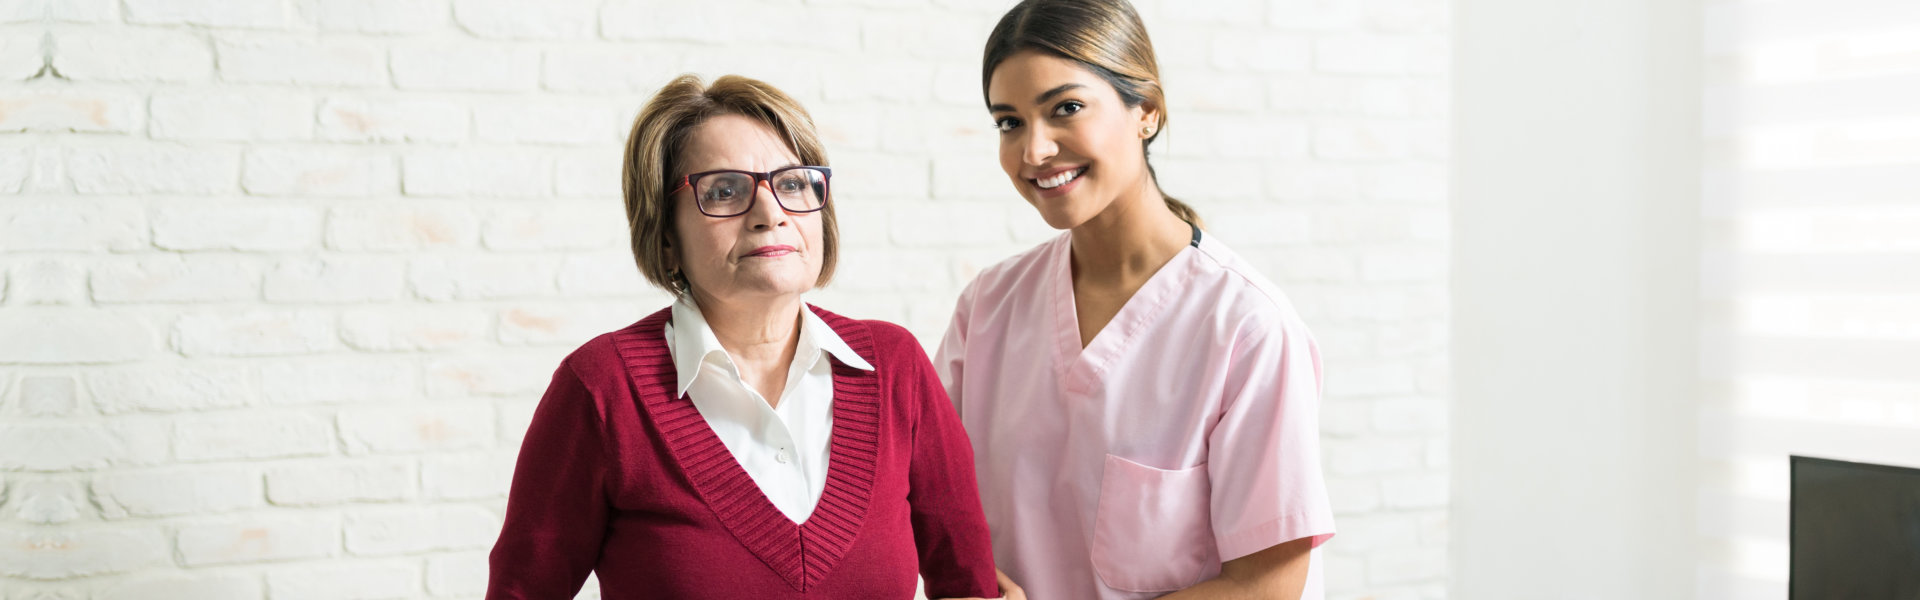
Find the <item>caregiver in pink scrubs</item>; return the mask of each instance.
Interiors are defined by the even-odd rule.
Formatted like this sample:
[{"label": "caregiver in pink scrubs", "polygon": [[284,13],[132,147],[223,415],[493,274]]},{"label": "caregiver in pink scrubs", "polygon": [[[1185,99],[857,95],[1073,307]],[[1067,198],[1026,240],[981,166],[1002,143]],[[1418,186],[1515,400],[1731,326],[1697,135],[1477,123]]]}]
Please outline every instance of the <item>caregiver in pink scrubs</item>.
[{"label": "caregiver in pink scrubs", "polygon": [[[1147,145],[1167,126],[1168,116],[1152,45],[1135,11],[1123,0],[1025,0],[1003,16],[987,42],[983,77],[986,101],[1000,132],[1000,163],[1014,186],[1048,224],[1066,233],[983,271],[964,291],[935,361],[973,443],[982,498],[1006,591],[1043,600],[1116,599],[1323,598],[1317,547],[1333,535],[1334,525],[1321,471],[1318,437],[1319,357],[1311,334],[1283,294],[1227,245],[1202,231],[1195,210],[1161,192],[1147,158]],[[1260,191],[1260,174],[1224,165],[1206,176],[1242,181],[1247,195]]]}]

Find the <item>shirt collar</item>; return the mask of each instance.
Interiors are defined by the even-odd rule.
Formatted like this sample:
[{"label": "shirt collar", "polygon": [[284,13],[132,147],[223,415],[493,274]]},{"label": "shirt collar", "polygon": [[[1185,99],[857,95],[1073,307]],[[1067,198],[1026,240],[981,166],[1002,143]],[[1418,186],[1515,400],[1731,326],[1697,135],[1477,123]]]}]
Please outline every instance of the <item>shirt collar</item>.
[{"label": "shirt collar", "polygon": [[[671,352],[677,380],[677,397],[684,397],[697,377],[702,373],[701,365],[710,361],[731,371],[735,367],[697,305],[687,296],[675,301],[665,335],[671,343]],[[823,351],[851,367],[871,371],[875,368],[852,350],[836,332],[803,304],[800,313],[800,337],[794,361],[811,365],[820,359]]]},{"label": "shirt collar", "polygon": [[803,305],[801,311],[801,332],[804,337],[812,342],[813,346],[830,354],[844,364],[861,370],[872,371],[874,367],[851,349],[837,333],[817,315]]}]

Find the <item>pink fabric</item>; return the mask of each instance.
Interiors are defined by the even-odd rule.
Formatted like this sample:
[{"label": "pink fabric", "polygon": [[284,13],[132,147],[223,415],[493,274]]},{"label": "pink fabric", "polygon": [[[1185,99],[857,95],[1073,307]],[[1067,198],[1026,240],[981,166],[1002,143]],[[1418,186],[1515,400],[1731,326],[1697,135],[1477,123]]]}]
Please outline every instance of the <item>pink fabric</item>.
[{"label": "pink fabric", "polygon": [[1069,270],[1069,238],[1066,234],[985,271],[965,290],[935,362],[973,443],[981,493],[998,565],[1035,597],[1049,600],[1153,598],[1215,576],[1224,562],[1295,539],[1314,538],[1313,565],[1303,598],[1323,598],[1319,547],[1335,530],[1321,472],[1318,438],[1319,358],[1311,335],[1284,296],[1229,249],[1209,236],[1179,254],[1149,280],[1085,349],[1080,348]]}]

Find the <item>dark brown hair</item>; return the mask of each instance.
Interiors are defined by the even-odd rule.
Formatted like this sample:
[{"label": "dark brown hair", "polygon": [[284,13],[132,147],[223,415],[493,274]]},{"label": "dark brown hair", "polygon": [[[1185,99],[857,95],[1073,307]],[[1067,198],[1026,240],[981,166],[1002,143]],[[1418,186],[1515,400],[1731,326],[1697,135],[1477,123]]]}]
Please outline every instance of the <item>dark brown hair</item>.
[{"label": "dark brown hair", "polygon": [[[677,286],[665,256],[674,218],[674,205],[669,194],[685,172],[680,160],[691,139],[692,130],[716,115],[735,114],[761,122],[779,135],[803,165],[829,166],[826,152],[810,116],[798,102],[768,83],[732,74],[718,78],[709,87],[698,77],[688,74],[674,79],[648,101],[634,122],[623,160],[623,191],[632,249],[638,268],[650,283],[678,294],[686,292]],[[837,262],[837,226],[834,203],[829,201],[821,212],[823,245],[821,270],[815,286],[824,286],[832,278]]]},{"label": "dark brown hair", "polygon": [[[1033,50],[1075,62],[1110,83],[1128,108],[1150,103],[1160,112],[1157,128],[1142,144],[1143,156],[1149,144],[1166,130],[1168,120],[1166,102],[1151,41],[1139,16],[1126,0],[1023,0],[1002,17],[989,36],[984,52],[982,88],[984,96],[996,68],[1009,57],[1022,51]],[[1179,218],[1197,224],[1201,222],[1194,208],[1163,193],[1166,204]],[[1157,176],[1148,160],[1148,173],[1157,186]]]}]

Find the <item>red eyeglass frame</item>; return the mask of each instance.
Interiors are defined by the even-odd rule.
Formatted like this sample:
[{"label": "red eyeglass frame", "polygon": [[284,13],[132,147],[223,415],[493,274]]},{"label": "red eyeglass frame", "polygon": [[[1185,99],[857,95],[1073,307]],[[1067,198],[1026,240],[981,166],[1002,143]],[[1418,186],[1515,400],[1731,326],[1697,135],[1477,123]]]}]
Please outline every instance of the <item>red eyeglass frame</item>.
[{"label": "red eyeglass frame", "polygon": [[[722,173],[733,173],[751,176],[756,193],[752,195],[746,206],[738,213],[726,215],[718,215],[708,212],[697,196],[695,200],[696,208],[704,215],[715,218],[727,218],[741,215],[751,211],[757,201],[757,190],[764,185],[774,196],[776,202],[782,210],[790,213],[801,214],[816,212],[825,208],[831,200],[831,167],[806,165],[794,165],[767,172],[756,172],[734,169],[723,169],[699,172],[683,175],[679,185],[669,192],[669,196],[693,186],[693,182],[704,176]],[[820,205],[811,209],[795,210],[781,202],[779,193],[771,188],[771,181],[774,175],[797,169],[808,169],[820,172],[822,176],[821,182],[823,191]]]}]

